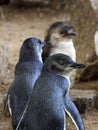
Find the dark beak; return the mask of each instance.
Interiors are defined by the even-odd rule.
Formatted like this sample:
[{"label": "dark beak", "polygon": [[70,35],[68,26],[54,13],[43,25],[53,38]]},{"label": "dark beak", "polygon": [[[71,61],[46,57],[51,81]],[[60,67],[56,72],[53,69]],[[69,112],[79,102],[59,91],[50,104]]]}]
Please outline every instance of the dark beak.
[{"label": "dark beak", "polygon": [[71,30],[68,30],[68,35],[71,36],[76,36],[76,34],[77,33],[73,32],[72,28]]},{"label": "dark beak", "polygon": [[70,64],[70,67],[77,68],[84,68],[86,66],[83,64],[73,63],[75,64]]},{"label": "dark beak", "polygon": [[65,34],[65,36],[76,36],[76,34],[77,33],[73,32],[73,26],[65,26],[65,28],[63,28],[63,30],[59,33],[61,34]]},{"label": "dark beak", "polygon": [[69,36],[76,36],[76,33],[74,32],[73,31],[74,26],[73,28],[73,26],[69,26],[67,32]]}]

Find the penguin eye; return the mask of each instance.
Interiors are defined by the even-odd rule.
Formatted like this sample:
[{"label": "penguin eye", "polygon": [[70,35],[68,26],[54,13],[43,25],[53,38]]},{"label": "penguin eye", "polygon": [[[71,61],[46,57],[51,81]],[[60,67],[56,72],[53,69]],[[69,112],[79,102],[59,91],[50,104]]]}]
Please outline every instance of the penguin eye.
[{"label": "penguin eye", "polygon": [[63,34],[64,34],[64,30],[62,30],[58,33]]},{"label": "penguin eye", "polygon": [[73,30],[71,29],[75,28],[73,26],[69,26],[69,29]]},{"label": "penguin eye", "polygon": [[60,60],[59,63],[60,65],[64,65],[66,63],[64,61]]},{"label": "penguin eye", "polygon": [[58,33],[61,34],[63,36],[65,36],[67,33],[67,31],[63,29],[64,30],[62,30]]}]

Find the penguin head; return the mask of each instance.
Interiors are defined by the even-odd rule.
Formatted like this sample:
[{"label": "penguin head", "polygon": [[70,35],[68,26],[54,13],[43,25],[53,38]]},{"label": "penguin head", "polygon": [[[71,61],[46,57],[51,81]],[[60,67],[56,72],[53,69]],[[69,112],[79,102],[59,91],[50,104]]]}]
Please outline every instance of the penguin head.
[{"label": "penguin head", "polygon": [[36,57],[41,57],[42,51],[43,46],[44,48],[45,42],[42,42],[40,39],[36,38],[29,38],[25,40],[22,45],[20,51],[20,59],[22,60],[23,59],[27,59],[25,60],[29,59],[28,60],[31,58]]},{"label": "penguin head", "polygon": [[59,75],[66,75],[66,76],[74,69],[80,68],[84,68],[86,66],[84,64],[80,64],[75,62],[68,56],[64,54],[59,54],[61,53],[53,55],[48,58],[47,59],[44,64],[43,69],[51,72],[57,73]]},{"label": "penguin head", "polygon": [[46,35],[45,42],[48,43],[49,42],[50,43],[54,43],[54,41],[58,41],[56,42],[60,41],[64,41],[67,40],[72,39],[73,36],[76,36],[76,34],[73,30],[73,26],[71,26],[64,22],[56,22],[54,23],[50,26],[50,27],[48,31],[48,34]]}]

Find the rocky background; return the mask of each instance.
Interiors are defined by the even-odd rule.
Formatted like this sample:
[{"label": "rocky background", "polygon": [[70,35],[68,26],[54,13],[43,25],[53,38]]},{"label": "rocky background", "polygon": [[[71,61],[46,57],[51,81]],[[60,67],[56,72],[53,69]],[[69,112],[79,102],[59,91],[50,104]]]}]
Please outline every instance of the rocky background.
[{"label": "rocky background", "polygon": [[[98,89],[98,62],[94,46],[94,36],[96,29],[95,25],[98,20],[98,1],[96,0],[55,0],[0,0],[0,57],[0,112],[0,130],[11,130],[10,119],[4,116],[3,112],[2,111],[2,100],[9,87],[9,86],[13,79],[14,75],[14,68],[17,62],[20,48],[22,43],[26,38],[31,37],[38,37],[42,40],[44,40],[45,35],[49,26],[54,22],[59,21],[65,21],[70,24],[74,26],[74,29],[77,34],[78,35],[74,38],[74,42],[77,53],[77,62],[85,63],[86,64],[86,68],[82,70],[77,72],[76,78],[76,82],[72,89],[70,93],[79,110],[82,114],[86,129],[86,130],[93,129],[91,130],[96,130],[98,127],[98,95],[97,97]],[[69,130],[74,130],[75,128],[70,119],[68,117],[68,121],[67,128]]]},{"label": "rocky background", "polygon": [[[69,0],[63,0],[62,2],[59,0],[57,0],[55,3],[55,0],[35,0],[1,0],[0,3],[1,5],[4,4],[10,5],[6,8],[4,5],[0,7],[0,12],[1,24],[4,25],[5,23],[8,28],[12,26],[14,26],[13,25],[11,22],[17,18],[17,22],[19,19],[26,19],[28,22],[28,18],[25,17],[31,17],[32,22],[32,26],[34,26],[34,28],[40,24],[43,24],[44,22],[45,21],[47,25],[46,26],[44,25],[45,30],[41,30],[41,33],[44,35],[42,36],[37,35],[42,39],[44,39],[46,30],[48,29],[49,25],[58,20],[59,22],[60,20],[64,21],[68,22],[68,23],[73,25],[75,30],[77,34],[77,36],[74,40],[75,47],[77,51],[77,61],[80,62],[85,63],[91,59],[92,59],[93,55],[96,57],[94,46],[94,34],[96,29],[95,26],[97,19],[97,17],[93,7],[94,5],[94,1],[93,3],[89,0]],[[11,47],[9,40],[2,40],[1,44],[0,42],[1,50],[1,55],[3,55],[0,62],[0,82],[3,83],[4,83],[7,76],[8,71],[10,71],[13,76],[13,70],[9,70],[7,69],[11,67],[9,66],[8,68],[8,64],[13,64],[14,66],[16,62],[14,63],[15,58],[17,59],[18,55],[17,56],[18,52],[17,51],[13,51],[13,47]],[[35,25],[35,23],[33,24],[32,15],[33,17],[33,8],[35,12],[36,11],[34,15],[36,15],[34,17],[38,15],[39,23]],[[77,78],[79,78],[81,74],[81,72],[78,72],[77,74]],[[8,31],[14,31],[14,33],[15,33],[14,27],[12,27],[12,30],[11,29]],[[17,44],[16,48],[20,47],[18,43]],[[22,39],[22,37],[21,36],[16,39]],[[28,37],[28,35],[23,39],[23,40]],[[28,12],[29,10],[29,12],[28,16],[26,16]],[[21,12],[22,13],[18,14],[20,10]],[[50,19],[46,17],[48,16],[51,18]],[[34,29],[32,29],[32,34],[34,30]],[[7,35],[3,36],[5,37],[9,36]],[[2,62],[3,64],[5,66],[2,66]],[[11,59],[12,56],[14,59]],[[20,24],[22,23],[20,20]],[[11,57],[10,58],[9,56],[11,55]],[[17,5],[17,7],[14,6]],[[97,10],[96,7],[95,10]],[[13,18],[10,17],[13,16]],[[44,18],[44,20],[41,19]],[[13,34],[11,35],[12,37],[13,35]],[[9,37],[10,40],[10,35]],[[20,17],[21,14],[21,18]],[[6,65],[5,63],[6,61]]]}]

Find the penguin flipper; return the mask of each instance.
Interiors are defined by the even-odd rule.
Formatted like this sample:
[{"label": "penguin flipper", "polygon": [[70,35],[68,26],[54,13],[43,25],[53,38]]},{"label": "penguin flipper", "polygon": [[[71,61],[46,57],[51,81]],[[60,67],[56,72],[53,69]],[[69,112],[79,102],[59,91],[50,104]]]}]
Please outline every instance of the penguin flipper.
[{"label": "penguin flipper", "polygon": [[12,114],[10,106],[10,96],[8,92],[4,97],[3,102],[3,111],[5,115],[9,117],[10,116],[12,116]]},{"label": "penguin flipper", "polygon": [[71,118],[75,125],[77,129],[78,130],[85,130],[83,122],[79,112],[75,105],[71,99],[69,95],[69,94],[68,92],[65,96],[64,100],[64,104],[65,110],[67,113]]},{"label": "penguin flipper", "polygon": [[45,60],[49,57],[50,53],[51,45],[52,44],[48,43],[43,47],[42,58],[43,62],[45,62]]}]

